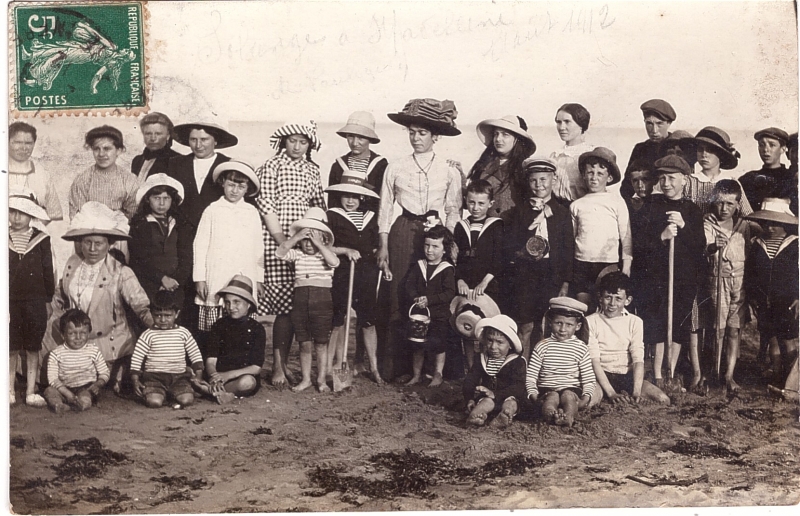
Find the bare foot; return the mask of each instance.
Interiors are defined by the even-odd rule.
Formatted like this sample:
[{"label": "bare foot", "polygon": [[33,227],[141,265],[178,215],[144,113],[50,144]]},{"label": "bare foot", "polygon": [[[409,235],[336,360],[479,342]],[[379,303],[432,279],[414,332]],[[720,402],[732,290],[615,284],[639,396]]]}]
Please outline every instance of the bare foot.
[{"label": "bare foot", "polygon": [[729,393],[737,392],[740,388],[737,383],[732,379],[734,378],[726,378],[726,386]]},{"label": "bare foot", "polygon": [[555,424],[556,412],[554,409],[553,411],[543,412],[541,417],[545,420],[544,421],[551,424]]},{"label": "bare foot", "polygon": [[492,421],[490,424],[490,426],[499,428],[504,429],[511,425],[513,419],[513,415],[501,411]]},{"label": "bare foot", "polygon": [[312,384],[310,380],[303,380],[302,382],[295,386],[290,389],[294,392],[300,392],[312,386]]},{"label": "bare foot", "polygon": [[272,386],[282,390],[282,389],[286,388],[288,383],[286,378],[282,371],[277,371],[273,373],[271,380],[271,384]]},{"label": "bare foot", "polygon": [[377,371],[373,371],[372,374],[373,379],[377,385],[381,386],[385,384],[384,380],[382,379],[380,375]]},{"label": "bare foot", "polygon": [[443,378],[441,374],[440,373],[436,373],[433,378],[428,387],[435,388],[440,386],[443,382]]},{"label": "bare foot", "polygon": [[404,384],[407,386],[411,386],[417,384],[421,381],[420,377],[416,376],[413,377]]},{"label": "bare foot", "polygon": [[689,387],[690,390],[694,389],[703,382],[704,379],[703,379],[702,375],[696,374],[697,375],[693,375],[693,377]]},{"label": "bare foot", "polygon": [[332,391],[331,390],[326,383],[320,383],[317,388],[318,392],[323,393],[328,392]]},{"label": "bare foot", "polygon": [[469,415],[466,421],[467,424],[471,426],[482,426],[485,424],[487,417],[487,413],[480,411],[475,411]]},{"label": "bare foot", "polygon": [[564,426],[571,427],[574,421],[574,417],[565,413],[562,409],[558,409],[555,415],[555,425],[560,426]]}]

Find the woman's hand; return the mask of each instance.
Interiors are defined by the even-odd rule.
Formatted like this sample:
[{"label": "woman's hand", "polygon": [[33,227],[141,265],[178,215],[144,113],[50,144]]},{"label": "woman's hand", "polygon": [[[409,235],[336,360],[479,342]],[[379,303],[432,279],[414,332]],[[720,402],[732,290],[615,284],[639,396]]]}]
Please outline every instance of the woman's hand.
[{"label": "woman's hand", "polygon": [[197,293],[200,298],[204,301],[208,298],[208,287],[206,281],[200,281],[195,283]]},{"label": "woman's hand", "polygon": [[388,277],[387,271],[389,271],[389,253],[387,247],[381,246],[378,250],[376,257],[378,265],[384,271],[384,275]]},{"label": "woman's hand", "polygon": [[173,291],[179,288],[180,284],[174,279],[165,275],[161,280],[162,289],[164,290]]},{"label": "woman's hand", "polygon": [[478,296],[480,296],[484,295],[485,291],[488,286],[488,282],[482,281],[473,289],[472,297],[471,295],[471,300],[475,301],[476,300]]}]

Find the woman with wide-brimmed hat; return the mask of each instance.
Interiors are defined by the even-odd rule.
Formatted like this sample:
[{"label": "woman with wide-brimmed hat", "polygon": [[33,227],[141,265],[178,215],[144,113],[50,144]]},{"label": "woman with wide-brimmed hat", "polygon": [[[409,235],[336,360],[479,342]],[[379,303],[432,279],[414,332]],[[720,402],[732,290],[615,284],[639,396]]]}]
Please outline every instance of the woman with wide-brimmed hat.
[{"label": "woman with wide-brimmed hat", "polygon": [[64,342],[64,338],[59,331],[57,321],[67,309],[78,308],[88,314],[92,322],[92,329],[89,340],[97,345],[112,372],[111,384],[117,393],[124,368],[121,360],[131,355],[137,338],[128,318],[128,310],[135,314],[140,322],[149,327],[154,323],[149,309],[149,299],[133,271],[108,253],[111,245],[118,240],[129,240],[128,221],[123,215],[96,201],[90,201],[84,205],[72,219],[69,229],[62,238],[77,243],[78,251],[67,262],[61,280],[53,298],[53,312],[48,323],[48,330],[43,340],[43,353],[47,353]]},{"label": "woman with wide-brimmed hat", "polygon": [[594,149],[594,145],[585,141],[585,134],[589,127],[590,119],[590,113],[583,105],[575,103],[568,103],[561,106],[557,111],[555,119],[557,130],[564,145],[560,150],[551,153],[550,157],[556,164],[557,168],[552,195],[564,202],[568,203],[578,199],[585,195],[587,190],[579,169],[578,160],[581,155]]},{"label": "woman with wide-brimmed hat", "polygon": [[273,362],[272,385],[281,387],[294,380],[287,367],[286,360],[294,335],[294,330],[289,314],[291,310],[294,279],[293,265],[276,257],[275,252],[280,244],[288,239],[291,225],[302,218],[310,207],[325,208],[319,167],[311,158],[311,151],[319,151],[320,145],[315,122],[311,121],[307,123],[287,123],[277,129],[270,138],[270,144],[277,152],[255,171],[260,181],[260,193],[257,203],[264,224],[264,285],[265,295],[259,302],[258,314],[277,316],[273,325]]},{"label": "woman with wide-brimmed hat", "polygon": [[[364,110],[351,113],[345,125],[337,131],[338,135],[346,139],[350,152],[336,159],[331,167],[328,180],[328,186],[341,184],[343,176],[351,173],[362,174],[366,176],[366,184],[379,194],[388,162],[386,159],[370,149],[370,145],[379,143],[380,139],[375,131],[375,120],[373,114]],[[341,207],[340,194],[331,190],[328,195],[328,204],[329,208]],[[365,198],[365,207],[377,214],[379,207],[379,196]]]},{"label": "woman with wide-brimmed hat", "polygon": [[167,172],[169,159],[182,155],[171,148],[175,136],[173,123],[167,115],[159,112],[151,112],[144,116],[139,123],[145,147],[142,153],[134,157],[131,164],[131,172],[138,177],[139,181],[143,182],[151,175]]},{"label": "woman with wide-brimmed hat", "polygon": [[532,138],[527,132],[527,124],[521,116],[507,115],[498,119],[487,119],[479,123],[476,129],[479,138],[486,148],[470,171],[467,180],[471,182],[482,179],[488,181],[494,190],[494,203],[489,212],[489,216],[497,216],[524,200],[527,189],[521,167],[524,160],[535,152],[536,146]]},{"label": "woman with wide-brimmed hat", "polygon": [[[382,189],[378,222],[381,244],[378,254],[378,263],[387,275],[394,278],[390,285],[391,323],[385,356],[383,377],[387,379],[411,371],[410,356],[401,348],[404,314],[410,304],[401,298],[403,280],[410,266],[419,256],[424,238],[426,223],[430,216],[444,221],[447,228],[452,230],[460,218],[461,196],[461,174],[454,164],[434,151],[433,146],[441,136],[455,136],[461,133],[455,122],[457,111],[451,100],[412,99],[397,113],[387,114],[391,120],[407,128],[413,153],[388,165]],[[394,221],[394,203],[400,204],[403,213]]]}]

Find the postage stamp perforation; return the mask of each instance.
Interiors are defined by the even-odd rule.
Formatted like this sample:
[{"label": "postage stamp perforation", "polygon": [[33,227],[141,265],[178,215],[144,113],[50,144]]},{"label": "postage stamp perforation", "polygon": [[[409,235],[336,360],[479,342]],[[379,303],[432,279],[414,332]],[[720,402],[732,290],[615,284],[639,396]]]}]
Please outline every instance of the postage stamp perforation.
[{"label": "postage stamp perforation", "polygon": [[[146,0],[88,2],[76,0],[53,2],[12,2],[8,7],[9,118],[50,118],[66,116],[110,117],[137,116],[148,112],[152,93],[148,55],[150,16]],[[19,30],[23,22],[20,14],[29,16],[27,31]],[[70,19],[74,25],[70,29],[54,12]],[[103,29],[104,25],[113,29],[115,36],[110,38]],[[35,8],[42,8],[42,13],[30,15]],[[92,14],[101,16],[93,19]]]}]

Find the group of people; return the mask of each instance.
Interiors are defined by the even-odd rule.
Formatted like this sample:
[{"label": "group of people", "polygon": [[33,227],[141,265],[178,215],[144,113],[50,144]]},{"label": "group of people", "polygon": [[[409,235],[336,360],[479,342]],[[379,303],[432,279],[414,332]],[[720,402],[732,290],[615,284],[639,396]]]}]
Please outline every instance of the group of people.
[{"label": "group of people", "polygon": [[[448,379],[462,380],[471,424],[508,423],[531,401],[553,423],[571,425],[579,408],[628,396],[668,403],[682,349],[688,349],[692,389],[700,388],[713,370],[732,391],[741,329],[753,307],[761,337],[761,358],[780,379],[797,367],[797,136],[773,127],[754,133],[764,168],[733,179],[739,156],[723,129],[707,126],[694,135],[668,129],[677,116],[669,103],[656,98],[641,105],[648,140],[635,146],[624,174],[612,150],[586,142],[591,116],[581,104],[564,104],[554,118],[564,146],[547,157],[539,156],[524,119],[511,115],[478,123],[477,134],[485,150],[470,170],[434,152],[438,139],[460,135],[454,102],[414,98],[388,119],[407,128],[412,154],[390,161],[371,150],[380,141],[371,112],[355,111],[338,132],[350,149],[334,161],[324,190],[319,165],[311,158],[321,145],[314,122],[283,124],[268,139],[276,153],[257,168],[217,151],[236,146],[239,139],[218,124],[195,122],[176,125],[163,113],[149,113],[139,121],[145,148],[126,171],[116,161],[125,147],[121,131],[109,125],[94,127],[84,137],[96,163],[76,178],[69,191],[69,229],[60,237],[76,244],[57,282],[46,223],[64,217],[51,179],[30,160],[37,135],[35,127],[20,121],[9,126],[10,219],[11,397],[21,350],[26,352],[28,405],[86,409],[107,383],[118,393],[125,378],[148,406],[190,405],[198,394],[223,402],[258,391],[266,352],[266,331],[255,317],[273,314],[271,385],[325,391],[336,366],[346,360],[345,327],[352,307],[357,317],[356,370],[379,384],[396,379],[413,386],[429,376],[431,388]],[[300,343],[301,380],[296,381],[286,361],[294,339]],[[192,151],[183,156],[172,148],[174,140]],[[780,163],[788,153],[791,169]],[[37,380],[48,387],[39,395]]]}]

